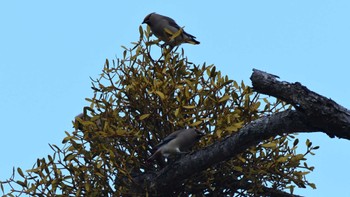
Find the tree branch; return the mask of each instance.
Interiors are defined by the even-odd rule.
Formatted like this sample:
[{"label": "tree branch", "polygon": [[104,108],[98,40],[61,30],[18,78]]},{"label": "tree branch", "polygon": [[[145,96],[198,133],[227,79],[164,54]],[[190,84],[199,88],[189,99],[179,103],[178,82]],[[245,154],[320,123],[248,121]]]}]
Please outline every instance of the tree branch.
[{"label": "tree branch", "polygon": [[303,119],[306,117],[298,111],[289,110],[283,112],[277,113],[271,116],[263,117],[250,123],[242,128],[239,132],[207,147],[196,152],[186,155],[181,159],[167,166],[158,172],[147,174],[143,174],[142,177],[137,177],[134,181],[140,185],[144,185],[143,183],[148,182],[151,190],[157,191],[157,193],[169,192],[177,187],[185,179],[196,173],[198,173],[208,168],[214,164],[227,160],[244,151],[248,148],[256,145],[262,141],[274,136],[285,133],[292,133],[298,131],[311,132],[315,132],[315,128],[308,125],[304,124]]},{"label": "tree branch", "polygon": [[281,112],[255,120],[241,128],[239,132],[196,152],[189,154],[169,165],[157,172],[146,173],[133,179],[135,182],[143,188],[146,184],[150,190],[160,194],[171,191],[177,187],[187,178],[208,168],[214,164],[227,160],[246,150],[246,149],[274,136],[299,132],[325,132],[329,135],[347,139],[350,139],[350,114],[348,110],[333,101],[315,93],[298,83],[281,82],[277,80],[277,76],[272,75],[255,69],[251,77],[254,89],[258,92],[267,94],[281,99],[294,106],[297,110],[289,110]]},{"label": "tree branch", "polygon": [[350,139],[350,111],[333,101],[310,90],[304,86],[297,82],[296,83],[282,82],[277,80],[278,77],[259,70],[253,69],[253,73],[251,77],[253,87],[257,92],[273,96],[293,105],[295,109],[303,113],[306,117],[306,121],[311,125],[326,133],[331,137],[336,136],[340,138]]}]

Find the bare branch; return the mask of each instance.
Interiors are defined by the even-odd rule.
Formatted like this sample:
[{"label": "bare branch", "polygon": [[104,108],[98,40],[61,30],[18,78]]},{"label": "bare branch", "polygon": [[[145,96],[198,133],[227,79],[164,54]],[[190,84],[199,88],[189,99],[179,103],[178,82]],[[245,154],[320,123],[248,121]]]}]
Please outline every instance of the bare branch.
[{"label": "bare branch", "polygon": [[276,80],[277,76],[258,70],[254,69],[251,78],[253,87],[257,92],[273,96],[293,105],[297,110],[303,113],[306,117],[305,121],[317,129],[327,133],[331,137],[336,136],[340,138],[350,139],[350,111],[347,109],[341,106],[332,100],[318,94],[314,92],[297,82],[296,83],[292,83]]},{"label": "bare branch", "polygon": [[277,97],[293,105],[298,110],[289,110],[277,113],[270,116],[265,116],[246,125],[238,132],[222,140],[196,152],[187,155],[157,172],[147,173],[135,178],[134,181],[140,185],[148,184],[150,191],[157,191],[158,194],[171,191],[177,187],[187,178],[206,169],[215,164],[229,159],[244,151],[250,147],[256,145],[265,140],[278,135],[300,132],[324,132],[331,136],[336,136],[341,138],[350,139],[350,112],[330,99],[328,99],[309,90],[304,86],[299,83],[291,83],[278,81],[276,76],[255,69],[251,77],[255,91]]},{"label": "bare branch", "polygon": [[135,181],[142,184],[144,178],[147,177],[150,184],[151,189],[159,192],[172,190],[182,183],[182,180],[202,171],[217,163],[227,160],[251,147],[256,145],[262,141],[274,136],[285,133],[291,133],[299,131],[310,132],[316,132],[315,128],[303,123],[305,116],[297,111],[289,110],[283,112],[277,113],[271,116],[263,117],[245,126],[237,133],[203,149],[185,156],[183,158],[164,168],[158,172],[149,174],[144,174],[142,178],[138,177]]}]

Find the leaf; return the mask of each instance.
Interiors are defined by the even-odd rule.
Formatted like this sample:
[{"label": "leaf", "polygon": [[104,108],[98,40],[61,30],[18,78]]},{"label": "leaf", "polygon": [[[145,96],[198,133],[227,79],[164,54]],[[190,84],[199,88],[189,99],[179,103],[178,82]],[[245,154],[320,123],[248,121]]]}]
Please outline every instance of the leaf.
[{"label": "leaf", "polygon": [[269,104],[270,103],[267,98],[263,98],[263,101],[267,104]]},{"label": "leaf", "polygon": [[144,114],[140,116],[139,120],[143,120],[149,117],[151,115],[149,114]]},{"label": "leaf", "polygon": [[121,47],[126,50],[128,50],[128,48],[123,45]]},{"label": "leaf", "polygon": [[274,148],[278,145],[276,143],[272,142],[267,144],[262,144],[261,146],[265,148]]},{"label": "leaf", "polygon": [[185,79],[186,85],[187,83],[190,87],[190,89],[194,89],[193,82],[189,81],[191,80]]},{"label": "leaf", "polygon": [[287,156],[283,156],[285,157],[281,157],[277,159],[277,162],[282,163],[286,162],[287,161],[289,157]]},{"label": "leaf", "polygon": [[106,177],[102,174],[98,172],[94,172],[94,174],[98,175],[99,177],[103,178]]},{"label": "leaf", "polygon": [[143,29],[141,25],[140,24],[139,29],[140,38],[143,38]]},{"label": "leaf", "polygon": [[245,86],[244,81],[243,83],[243,79],[241,82],[241,87],[244,91],[246,89]]},{"label": "leaf", "polygon": [[261,103],[262,102],[255,102],[257,103],[252,103],[251,108],[252,111],[256,110],[260,107]]},{"label": "leaf", "polygon": [[228,95],[226,95],[222,97],[218,102],[220,103],[228,100],[229,98],[230,100],[230,96]]},{"label": "leaf", "polygon": [[294,141],[293,146],[295,146],[299,143],[299,139],[298,138]]},{"label": "leaf", "polygon": [[242,120],[241,122],[239,122],[235,123],[230,126],[225,128],[225,130],[231,132],[235,132],[239,130],[242,126],[244,123]]},{"label": "leaf", "polygon": [[18,166],[17,171],[21,177],[24,177],[23,170],[22,172],[21,167],[20,169]]},{"label": "leaf", "polygon": [[63,145],[64,144],[71,139],[72,139],[73,136],[69,136],[65,137],[62,141]]},{"label": "leaf", "polygon": [[188,109],[193,109],[197,107],[195,106],[191,105],[193,106],[183,106],[183,108]]},{"label": "leaf", "polygon": [[117,131],[117,135],[124,136],[126,133],[126,131],[121,129],[118,129]]},{"label": "leaf", "polygon": [[165,95],[161,92],[159,91],[155,91],[155,93],[162,99],[160,100],[164,100],[165,99]]},{"label": "leaf", "polygon": [[98,161],[96,166],[99,170],[101,168],[102,164],[102,162],[100,161],[99,162]]},{"label": "leaf", "polygon": [[166,33],[171,34],[169,35],[173,35],[170,37],[170,40],[172,40],[179,36],[181,33],[182,35],[183,29],[184,28],[180,28],[175,34],[169,30],[170,29],[165,28]]},{"label": "leaf", "polygon": [[291,161],[296,162],[294,161],[307,160],[305,159],[303,154],[298,154],[294,156],[291,158]]},{"label": "leaf", "polygon": [[314,189],[316,189],[316,185],[313,183],[309,183],[308,185]]},{"label": "leaf", "polygon": [[306,145],[308,148],[312,146],[312,142],[308,139],[306,141]]},{"label": "leaf", "polygon": [[290,188],[290,192],[292,195],[295,187],[296,186],[291,185],[286,188]]},{"label": "leaf", "polygon": [[185,95],[188,99],[190,97],[190,93],[189,88],[187,85],[185,88]]},{"label": "leaf", "polygon": [[243,170],[243,168],[239,166],[233,166],[233,168],[235,171],[242,172]]},{"label": "leaf", "polygon": [[180,108],[177,108],[175,111],[175,117],[179,117],[178,116],[180,112]]},{"label": "leaf", "polygon": [[90,190],[90,185],[87,181],[87,183],[85,183],[85,188],[88,193]]},{"label": "leaf", "polygon": [[201,121],[197,121],[189,125],[192,127],[194,127],[199,125],[203,122]]},{"label": "leaf", "polygon": [[244,163],[246,162],[246,159],[244,158],[240,155],[238,155],[237,158]]},{"label": "leaf", "polygon": [[33,169],[26,170],[27,173],[38,173],[39,171],[39,169],[37,168]]},{"label": "leaf", "polygon": [[68,154],[64,159],[64,161],[69,161],[75,158],[76,155],[72,153],[70,154]]},{"label": "leaf", "polygon": [[17,181],[15,182],[25,188],[28,186],[24,183],[25,182],[20,181]]},{"label": "leaf", "polygon": [[211,74],[211,68],[215,65],[211,65],[207,67],[206,70],[207,75],[210,76]]},{"label": "leaf", "polygon": [[217,129],[219,130],[216,130],[215,134],[219,137],[217,138],[221,138],[221,136],[223,132],[221,129]]},{"label": "leaf", "polygon": [[306,175],[310,173],[309,171],[303,171],[299,173],[302,175]]},{"label": "leaf", "polygon": [[[224,86],[233,82],[233,80],[228,80],[221,85]],[[227,77],[227,76],[226,75],[226,77]]]},{"label": "leaf", "polygon": [[308,168],[308,166],[306,162],[304,162],[304,167]]},{"label": "leaf", "polygon": [[235,81],[233,81],[233,86],[237,89],[239,89],[239,86],[237,82]]},{"label": "leaf", "polygon": [[110,60],[106,59],[105,64],[106,68],[109,69],[109,61]]},{"label": "leaf", "polygon": [[214,65],[211,71],[210,76],[212,78],[214,78],[216,74],[215,70],[216,72],[216,68]]},{"label": "leaf", "polygon": [[63,144],[67,142],[68,141],[69,141],[74,137],[72,136],[71,136],[69,132],[65,131],[65,132],[67,136],[68,137],[65,137],[62,141]]},{"label": "leaf", "polygon": [[241,128],[234,125],[232,126],[226,127],[225,130],[231,132],[235,132],[239,130],[237,129]]},{"label": "leaf", "polygon": [[173,32],[168,29],[169,28],[164,28],[165,33],[170,34],[168,35],[173,35]]}]

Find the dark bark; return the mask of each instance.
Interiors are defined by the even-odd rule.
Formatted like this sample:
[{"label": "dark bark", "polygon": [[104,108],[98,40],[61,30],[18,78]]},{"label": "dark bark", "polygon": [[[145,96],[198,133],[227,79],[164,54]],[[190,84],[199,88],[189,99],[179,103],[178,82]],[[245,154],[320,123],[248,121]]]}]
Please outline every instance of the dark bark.
[{"label": "dark bark", "polygon": [[[166,193],[175,189],[185,179],[208,168],[214,164],[227,160],[244,151],[251,146],[255,146],[262,141],[278,135],[300,132],[324,132],[331,136],[336,136],[340,138],[350,139],[350,112],[330,99],[328,99],[309,90],[304,86],[299,83],[291,83],[278,81],[276,76],[258,70],[254,70],[251,78],[254,89],[258,92],[273,96],[293,105],[296,110],[289,110],[277,113],[270,116],[262,117],[246,125],[237,133],[196,152],[186,155],[180,159],[157,172],[147,173],[134,178],[134,182],[143,188],[147,186],[149,191],[153,191],[158,194]],[[288,194],[271,188],[266,188],[270,193],[281,194],[281,196],[288,196]]]},{"label": "dark bark", "polygon": [[338,138],[350,139],[350,111],[333,101],[310,90],[304,86],[297,82],[296,83],[282,82],[277,80],[277,76],[269,74],[265,72],[254,69],[251,78],[253,87],[257,92],[273,96],[293,105],[296,109],[304,115],[308,124],[316,128],[320,131],[327,133],[331,137],[337,136]]}]

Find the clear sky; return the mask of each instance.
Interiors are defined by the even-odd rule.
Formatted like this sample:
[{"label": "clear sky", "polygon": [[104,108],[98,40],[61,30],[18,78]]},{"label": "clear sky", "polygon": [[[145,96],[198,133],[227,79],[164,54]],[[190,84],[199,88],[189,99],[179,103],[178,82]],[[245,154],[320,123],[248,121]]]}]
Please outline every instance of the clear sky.
[{"label": "clear sky", "polygon": [[[350,92],[349,88],[350,58],[349,50],[350,44],[350,1],[344,0],[333,1],[325,0],[263,1],[259,0],[245,1],[146,1],[84,1],[0,1],[0,105],[2,112],[0,116],[1,127],[0,150],[0,179],[4,180],[11,175],[13,166],[28,170],[37,159],[52,153],[47,143],[59,145],[65,136],[64,131],[72,131],[72,119],[88,104],[84,99],[93,96],[89,77],[96,78],[101,72],[106,57],[110,59],[123,56],[121,45],[131,46],[130,42],[137,41],[139,36],[138,29],[145,16],[152,12],[170,16],[201,42],[198,46],[182,45],[189,59],[198,64],[207,63],[216,65],[218,70],[236,80],[250,84],[249,78],[254,67],[280,76],[282,80],[301,83],[310,89],[334,100],[345,107],[350,108]],[[307,177],[310,181],[316,183],[317,189],[295,190],[299,194],[309,196],[343,196],[349,193],[350,141],[329,138],[326,134],[299,134],[302,141],[308,138],[316,145],[321,146],[316,155],[308,160],[308,164],[317,168]]]}]

